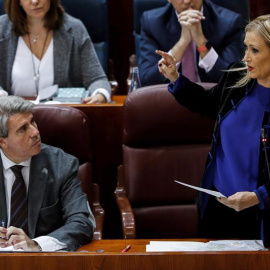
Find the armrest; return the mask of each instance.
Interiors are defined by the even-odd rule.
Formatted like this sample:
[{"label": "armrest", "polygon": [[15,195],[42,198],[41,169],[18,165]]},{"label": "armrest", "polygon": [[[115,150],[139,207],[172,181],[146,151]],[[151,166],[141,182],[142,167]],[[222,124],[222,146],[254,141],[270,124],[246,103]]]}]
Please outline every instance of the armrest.
[{"label": "armrest", "polygon": [[136,238],[136,231],[134,215],[132,208],[128,199],[126,196],[126,192],[124,188],[124,185],[123,181],[124,177],[123,172],[123,167],[121,164],[118,168],[118,181],[116,189],[114,193],[115,198],[117,204],[120,211],[122,222],[122,227],[123,235],[124,239],[131,239]]},{"label": "armrest", "polygon": [[93,239],[96,240],[101,240],[102,238],[102,234],[104,217],[105,213],[103,208],[101,207],[100,202],[100,197],[99,186],[97,183],[93,183],[92,180],[92,165],[89,161],[85,163],[80,165],[79,170],[79,178],[81,179],[82,187],[82,188],[84,192],[87,196],[91,209],[96,221],[96,228],[94,232]]},{"label": "armrest", "polygon": [[96,226],[93,237],[93,240],[101,240],[102,238],[102,232],[104,220],[105,211],[104,210],[101,206],[100,203],[100,198],[99,185],[95,183],[92,183],[92,206],[91,204],[93,214],[95,218],[96,222]]}]

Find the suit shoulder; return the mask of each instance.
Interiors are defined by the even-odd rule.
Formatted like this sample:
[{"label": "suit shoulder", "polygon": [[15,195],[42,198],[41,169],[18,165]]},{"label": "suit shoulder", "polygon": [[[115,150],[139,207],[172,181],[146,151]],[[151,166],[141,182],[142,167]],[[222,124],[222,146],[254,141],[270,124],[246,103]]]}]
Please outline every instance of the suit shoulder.
[{"label": "suit shoulder", "polygon": [[5,14],[3,15],[1,15],[0,18],[0,22],[1,24],[7,22],[5,21],[9,21],[9,19],[7,15]]},{"label": "suit shoulder", "polygon": [[61,149],[50,145],[44,144],[42,144],[42,149],[40,154],[46,157],[46,159],[50,160],[56,163],[58,163],[59,162],[64,164],[66,162],[74,160],[78,160],[77,159],[76,157],[65,152]]},{"label": "suit shoulder", "polygon": [[210,14],[209,13],[209,17],[215,22],[220,23],[222,22],[223,26],[225,25],[227,26],[233,24],[237,21],[241,22],[244,26],[244,20],[240,14],[234,11],[218,5],[209,1],[204,1],[204,6]]},{"label": "suit shoulder", "polygon": [[66,13],[65,14],[64,23],[67,23],[68,24],[76,27],[77,25],[77,27],[82,25],[83,24],[81,20],[70,15]]},{"label": "suit shoulder", "polygon": [[152,23],[153,22],[159,21],[163,21],[166,18],[170,17],[171,15],[174,11],[173,6],[172,8],[171,4],[167,4],[166,6],[149,10],[146,11],[142,14],[142,18],[143,17]]},{"label": "suit shoulder", "polygon": [[5,32],[10,32],[11,30],[11,23],[7,15],[6,14],[1,16],[0,17],[0,35],[7,33]]},{"label": "suit shoulder", "polygon": [[90,39],[89,38],[89,34],[85,26],[81,20],[74,17],[66,13],[65,12],[64,18],[64,22],[62,26],[60,31],[63,32],[65,32],[69,34],[74,38],[75,42],[82,43],[86,40]]},{"label": "suit shoulder", "polygon": [[82,21],[81,20],[74,17],[66,13],[65,14],[64,20],[64,24],[63,26],[67,29],[72,29],[74,33],[87,32],[86,28]]}]

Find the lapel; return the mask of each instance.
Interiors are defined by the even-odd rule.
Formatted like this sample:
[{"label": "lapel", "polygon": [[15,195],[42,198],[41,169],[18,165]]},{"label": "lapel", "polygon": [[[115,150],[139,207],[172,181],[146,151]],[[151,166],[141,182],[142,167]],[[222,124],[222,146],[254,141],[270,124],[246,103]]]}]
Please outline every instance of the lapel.
[{"label": "lapel", "polygon": [[7,67],[3,69],[2,68],[1,73],[3,73],[3,78],[6,78],[6,85],[2,85],[2,86],[10,95],[11,87],[11,77],[12,69],[16,53],[18,41],[18,38],[12,30],[11,23],[10,24],[7,20],[5,24],[4,22],[2,37],[0,39],[0,48],[5,48],[3,49],[5,50],[1,49],[0,52],[2,54],[0,57],[1,61],[1,65]]},{"label": "lapel", "polygon": [[[223,103],[224,104],[220,110],[219,114],[220,116],[220,120],[222,121],[225,116],[226,115],[233,109],[238,106],[239,102],[252,90],[255,84],[256,80],[251,80],[246,86],[239,88],[237,88],[231,89],[229,93]],[[222,90],[225,91],[226,91],[226,89]]]},{"label": "lapel", "polygon": [[167,48],[171,49],[178,41],[180,37],[181,33],[181,26],[178,21],[177,18],[176,13],[172,5],[170,4],[169,3],[167,7],[166,5],[167,10],[163,13],[167,15],[165,27],[166,39],[164,35],[164,44],[168,44],[165,48],[169,45],[169,47]]},{"label": "lapel", "polygon": [[18,42],[18,37],[12,32],[11,36],[12,35],[13,36],[9,41],[8,51],[7,56],[8,54],[7,69],[7,88],[10,93],[11,93],[11,79],[12,69],[15,58]]},{"label": "lapel", "polygon": [[[203,13],[206,19],[201,21],[202,28],[204,35],[207,40],[210,40],[212,45],[214,39],[215,40],[216,38],[214,34],[213,36],[214,30],[211,21],[212,16],[210,11],[209,4],[208,2],[204,0],[203,3]],[[200,77],[202,81],[207,81],[207,79],[205,76],[205,70],[199,67],[198,68],[199,77]],[[199,53],[196,49],[196,63],[200,62],[199,61]]]},{"label": "lapel", "polygon": [[46,167],[46,163],[44,158],[42,152],[36,156],[32,157],[30,168],[29,184],[28,197],[28,217],[29,237],[31,238],[35,237],[35,232],[40,210],[42,205],[43,200],[48,176],[48,170]]},{"label": "lapel", "polygon": [[73,42],[73,38],[71,26],[66,16],[64,22],[64,23],[60,28],[59,30],[55,30],[53,35],[54,48],[53,46],[54,66],[54,84],[58,84],[59,86],[64,85],[66,85],[69,80],[69,68],[70,64],[71,52]]},{"label": "lapel", "polygon": [[[181,26],[178,21],[177,18],[177,16],[175,10],[172,6],[171,3],[168,12],[169,10],[169,18],[168,23],[166,27],[168,29],[166,29],[169,33],[174,34],[178,33],[178,35],[181,31]],[[178,39],[180,37],[179,35]]]},{"label": "lapel", "polygon": [[211,22],[211,19],[213,15],[211,11],[213,8],[209,2],[205,1],[203,1],[203,13],[206,19],[201,21],[203,32],[205,36],[205,38],[209,40],[210,39],[211,41],[215,39],[215,36],[213,34],[213,26]]},{"label": "lapel", "polygon": [[[0,222],[3,221],[5,221],[7,224],[7,212],[6,199],[5,190],[4,179],[3,170],[2,159],[0,162]],[[1,223],[0,226],[2,225]]]}]

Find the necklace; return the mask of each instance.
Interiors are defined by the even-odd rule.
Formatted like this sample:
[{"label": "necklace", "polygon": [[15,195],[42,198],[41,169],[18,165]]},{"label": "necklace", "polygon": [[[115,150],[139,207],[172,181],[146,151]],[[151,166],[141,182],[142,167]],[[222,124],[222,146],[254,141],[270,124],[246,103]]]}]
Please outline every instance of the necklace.
[{"label": "necklace", "polygon": [[39,87],[39,82],[40,74],[39,70],[42,58],[44,53],[45,47],[47,40],[49,31],[47,31],[45,40],[43,46],[39,63],[37,68],[37,70],[35,66],[33,52],[30,37],[29,33],[28,36],[30,47],[32,63],[33,67],[34,77],[36,92],[36,93],[38,97]]},{"label": "necklace", "polygon": [[33,35],[31,38],[31,44],[36,44],[37,43],[40,36],[39,34],[37,35]]}]

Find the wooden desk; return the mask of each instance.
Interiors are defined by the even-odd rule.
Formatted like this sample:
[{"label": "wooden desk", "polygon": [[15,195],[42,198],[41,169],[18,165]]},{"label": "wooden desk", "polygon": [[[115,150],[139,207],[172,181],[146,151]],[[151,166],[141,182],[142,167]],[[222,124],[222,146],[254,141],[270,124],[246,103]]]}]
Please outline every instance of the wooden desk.
[{"label": "wooden desk", "polygon": [[[151,240],[142,240],[136,239],[134,240],[107,240],[95,241],[83,247],[77,252],[61,253],[63,252],[55,253],[0,253],[0,269],[13,270],[30,269],[47,270],[51,270],[55,269],[60,270],[86,270],[90,269],[109,270],[171,270],[175,269],[192,270],[235,270],[252,270],[254,269],[265,270],[270,268],[270,251],[263,251],[249,252],[245,251],[235,252],[230,251],[226,252],[158,252],[145,253],[145,245]],[[131,249],[125,253],[120,252],[127,244],[131,244]],[[103,250],[105,252],[97,252]]]},{"label": "wooden desk", "polygon": [[90,134],[92,138],[93,146],[93,167],[94,181],[100,185],[101,199],[101,204],[105,211],[103,238],[107,239],[118,238],[122,238],[121,222],[119,213],[113,194],[116,187],[117,179],[117,167],[122,164],[122,133],[123,127],[122,120],[123,104],[126,96],[115,95],[112,99],[112,103],[102,104],[67,104],[64,106],[71,106],[79,109],[87,115],[90,121]]}]

